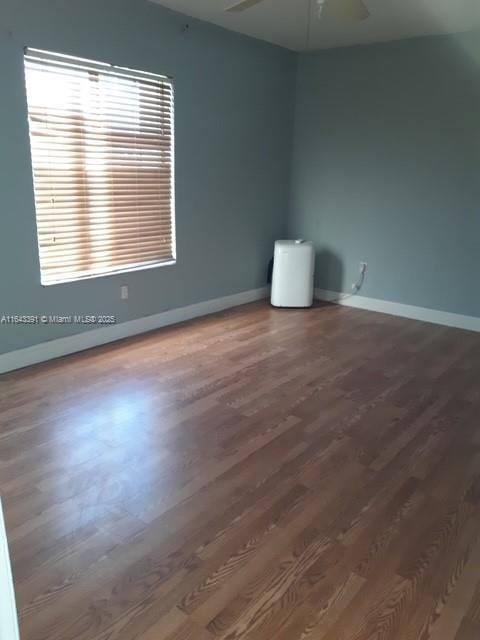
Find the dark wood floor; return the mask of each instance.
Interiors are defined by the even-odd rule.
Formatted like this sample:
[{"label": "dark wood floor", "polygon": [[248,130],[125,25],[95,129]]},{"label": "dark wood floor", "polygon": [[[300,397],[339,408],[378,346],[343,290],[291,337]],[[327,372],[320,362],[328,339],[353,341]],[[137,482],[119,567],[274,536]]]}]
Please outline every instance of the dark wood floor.
[{"label": "dark wood floor", "polygon": [[480,335],[332,305],[303,311],[274,310],[265,303],[258,303],[0,378],[0,492],[4,501],[23,640],[480,640]]}]

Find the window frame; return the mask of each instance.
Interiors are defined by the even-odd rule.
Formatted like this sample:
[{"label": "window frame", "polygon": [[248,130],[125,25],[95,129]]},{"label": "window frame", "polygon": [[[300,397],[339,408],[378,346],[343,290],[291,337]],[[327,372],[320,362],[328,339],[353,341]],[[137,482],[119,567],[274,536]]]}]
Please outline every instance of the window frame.
[{"label": "window frame", "polygon": [[[172,76],[164,75],[99,61],[52,51],[48,51],[25,46],[23,58],[25,79],[27,120],[34,201],[35,225],[40,282],[41,286],[46,287],[106,277],[177,265],[176,203],[176,184],[175,161],[176,154],[175,135],[175,86]],[[171,234],[170,246],[172,259],[145,264],[139,263],[126,266],[107,268],[105,271],[76,276],[67,276],[45,281],[42,266],[40,251],[40,238],[38,224],[37,193],[35,183],[35,172],[32,148],[32,132],[30,122],[30,104],[28,99],[27,82],[27,59],[32,54],[50,60],[58,58],[63,60],[77,69],[82,70],[82,62],[89,71],[97,67],[110,78],[115,76],[134,80],[144,78],[167,82],[170,87],[172,104],[170,114],[171,119],[170,170],[169,178],[170,186],[170,212]],[[113,216],[116,210],[112,206]],[[115,239],[111,244],[115,248]]]}]

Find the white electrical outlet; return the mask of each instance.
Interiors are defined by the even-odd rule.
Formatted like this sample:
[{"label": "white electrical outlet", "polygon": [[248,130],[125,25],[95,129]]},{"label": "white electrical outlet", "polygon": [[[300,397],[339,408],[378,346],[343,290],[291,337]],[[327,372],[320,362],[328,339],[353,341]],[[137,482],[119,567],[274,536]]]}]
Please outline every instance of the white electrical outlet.
[{"label": "white electrical outlet", "polygon": [[121,285],[121,299],[123,300],[127,300],[129,296],[128,287],[127,285],[123,285],[122,287]]}]

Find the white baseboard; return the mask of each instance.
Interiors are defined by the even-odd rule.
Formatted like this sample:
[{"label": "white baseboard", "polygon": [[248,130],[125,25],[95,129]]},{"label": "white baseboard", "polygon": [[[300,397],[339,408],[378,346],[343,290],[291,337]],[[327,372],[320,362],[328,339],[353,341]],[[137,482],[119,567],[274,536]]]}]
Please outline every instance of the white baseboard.
[{"label": "white baseboard", "polygon": [[16,606],[12,575],[10,565],[9,553],[1,503],[0,500],[0,636],[1,640],[19,640],[19,635]]},{"label": "white baseboard", "polygon": [[344,294],[322,289],[315,289],[315,299],[332,302],[340,305],[393,315],[426,322],[478,332],[480,332],[480,318],[448,312],[392,302],[378,299],[355,295]]},{"label": "white baseboard", "polygon": [[121,339],[144,333],[149,331],[251,302],[267,297],[268,289],[264,287],[198,303],[110,326],[83,332],[75,335],[57,339],[0,355],[0,374],[84,350]]}]

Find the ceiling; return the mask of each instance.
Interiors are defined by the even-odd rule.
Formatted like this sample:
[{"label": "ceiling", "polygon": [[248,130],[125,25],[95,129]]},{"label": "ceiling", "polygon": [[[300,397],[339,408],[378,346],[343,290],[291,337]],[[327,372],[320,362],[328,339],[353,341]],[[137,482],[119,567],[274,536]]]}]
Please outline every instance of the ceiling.
[{"label": "ceiling", "polygon": [[[339,24],[333,17],[325,17],[318,21],[315,9],[315,0],[266,0],[242,13],[226,13],[224,9],[234,3],[234,0],[150,0],[171,9],[213,23],[222,27],[297,51],[394,40],[417,36],[459,32],[480,28],[480,0],[363,0],[372,14],[364,22]],[[310,35],[307,41],[307,28],[310,6],[312,7]]]}]

